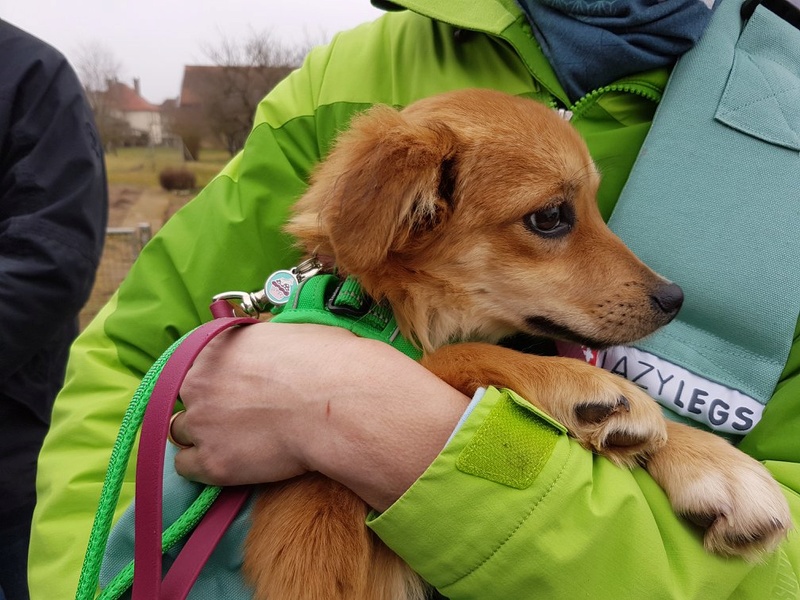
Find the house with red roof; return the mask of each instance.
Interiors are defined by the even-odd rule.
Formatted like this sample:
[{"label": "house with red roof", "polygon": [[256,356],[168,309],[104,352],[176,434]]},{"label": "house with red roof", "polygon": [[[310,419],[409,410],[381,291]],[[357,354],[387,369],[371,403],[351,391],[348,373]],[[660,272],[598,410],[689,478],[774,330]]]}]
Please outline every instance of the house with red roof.
[{"label": "house with red roof", "polygon": [[104,104],[109,115],[125,121],[136,138],[141,140],[148,144],[161,145],[164,141],[164,132],[161,107],[150,103],[141,96],[139,78],[133,78],[133,88],[117,80],[109,81],[104,96]]}]

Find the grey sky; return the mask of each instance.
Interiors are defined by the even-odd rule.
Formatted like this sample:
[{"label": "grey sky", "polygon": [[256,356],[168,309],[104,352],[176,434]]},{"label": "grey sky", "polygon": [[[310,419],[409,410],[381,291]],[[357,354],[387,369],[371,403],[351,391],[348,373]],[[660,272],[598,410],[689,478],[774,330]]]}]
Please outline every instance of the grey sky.
[{"label": "grey sky", "polygon": [[129,83],[134,76],[140,78],[142,94],[149,101],[158,104],[167,98],[178,96],[184,64],[209,64],[202,49],[203,43],[214,44],[223,38],[268,30],[286,43],[328,39],[336,32],[376,18],[381,13],[366,0],[0,0],[0,17],[46,41],[60,50],[74,63],[82,44],[100,42],[108,48],[121,65],[120,77]]}]

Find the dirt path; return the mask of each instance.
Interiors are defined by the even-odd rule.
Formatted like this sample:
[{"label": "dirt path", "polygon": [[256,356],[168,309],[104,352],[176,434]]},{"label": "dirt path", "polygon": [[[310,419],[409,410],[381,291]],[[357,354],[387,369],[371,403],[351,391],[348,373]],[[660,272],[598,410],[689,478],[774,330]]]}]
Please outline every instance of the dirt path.
[{"label": "dirt path", "polygon": [[109,227],[134,227],[142,223],[149,223],[154,232],[161,228],[170,212],[169,210],[175,196],[171,193],[156,189],[145,189],[126,186],[109,186]]}]

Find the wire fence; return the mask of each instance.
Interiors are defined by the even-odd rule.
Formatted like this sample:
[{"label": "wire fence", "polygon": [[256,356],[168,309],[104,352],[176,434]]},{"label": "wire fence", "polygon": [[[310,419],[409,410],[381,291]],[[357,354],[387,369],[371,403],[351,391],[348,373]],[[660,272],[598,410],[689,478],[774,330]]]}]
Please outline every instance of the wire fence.
[{"label": "wire fence", "polygon": [[81,329],[85,328],[107,302],[125,277],[144,246],[153,236],[150,223],[141,223],[135,227],[115,227],[107,229],[104,251],[97,272],[94,286],[90,297],[80,314],[80,323]]}]

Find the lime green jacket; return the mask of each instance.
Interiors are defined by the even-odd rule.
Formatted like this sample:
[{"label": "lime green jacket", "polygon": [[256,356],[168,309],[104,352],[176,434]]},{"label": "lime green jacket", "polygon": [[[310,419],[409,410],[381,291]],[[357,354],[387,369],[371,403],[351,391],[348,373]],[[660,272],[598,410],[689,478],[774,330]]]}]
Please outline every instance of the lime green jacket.
[{"label": "lime green jacket", "polygon": [[[569,103],[513,0],[407,0],[408,8],[336,37],[329,46],[313,51],[302,68],[288,77],[257,108],[253,130],[243,151],[147,245],[121,288],[74,345],[64,388],[55,405],[52,428],[39,459],[38,502],[31,543],[29,579],[34,600],[72,598],[107,463],[123,412],[144,372],[176,338],[210,318],[208,304],[212,294],[231,289],[256,290],[271,271],[296,264],[298,256],[281,230],[291,204],[304,192],[310,169],[324,157],[336,133],[346,128],[353,115],[378,102],[401,107],[431,94],[465,86],[494,88],[573,110],[573,119],[604,175],[598,203],[608,218],[645,135],[668,75],[660,70],[632,77]],[[795,535],[776,553],[757,565],[710,556],[702,548],[700,533],[673,514],[664,495],[643,470],[619,470],[553,429],[542,448],[535,477],[522,489],[463,472],[453,465],[466,447],[508,430],[541,430],[543,421],[533,410],[516,403],[512,393],[490,390],[439,458],[391,509],[370,519],[370,526],[420,573],[452,599],[523,598],[798,598],[800,543]],[[785,487],[796,518],[800,523],[800,409],[800,344],[796,341],[779,386],[761,421],[742,443],[741,448],[764,462]],[[120,513],[133,497],[133,464],[119,506]],[[492,448],[478,455],[491,462]]]}]

